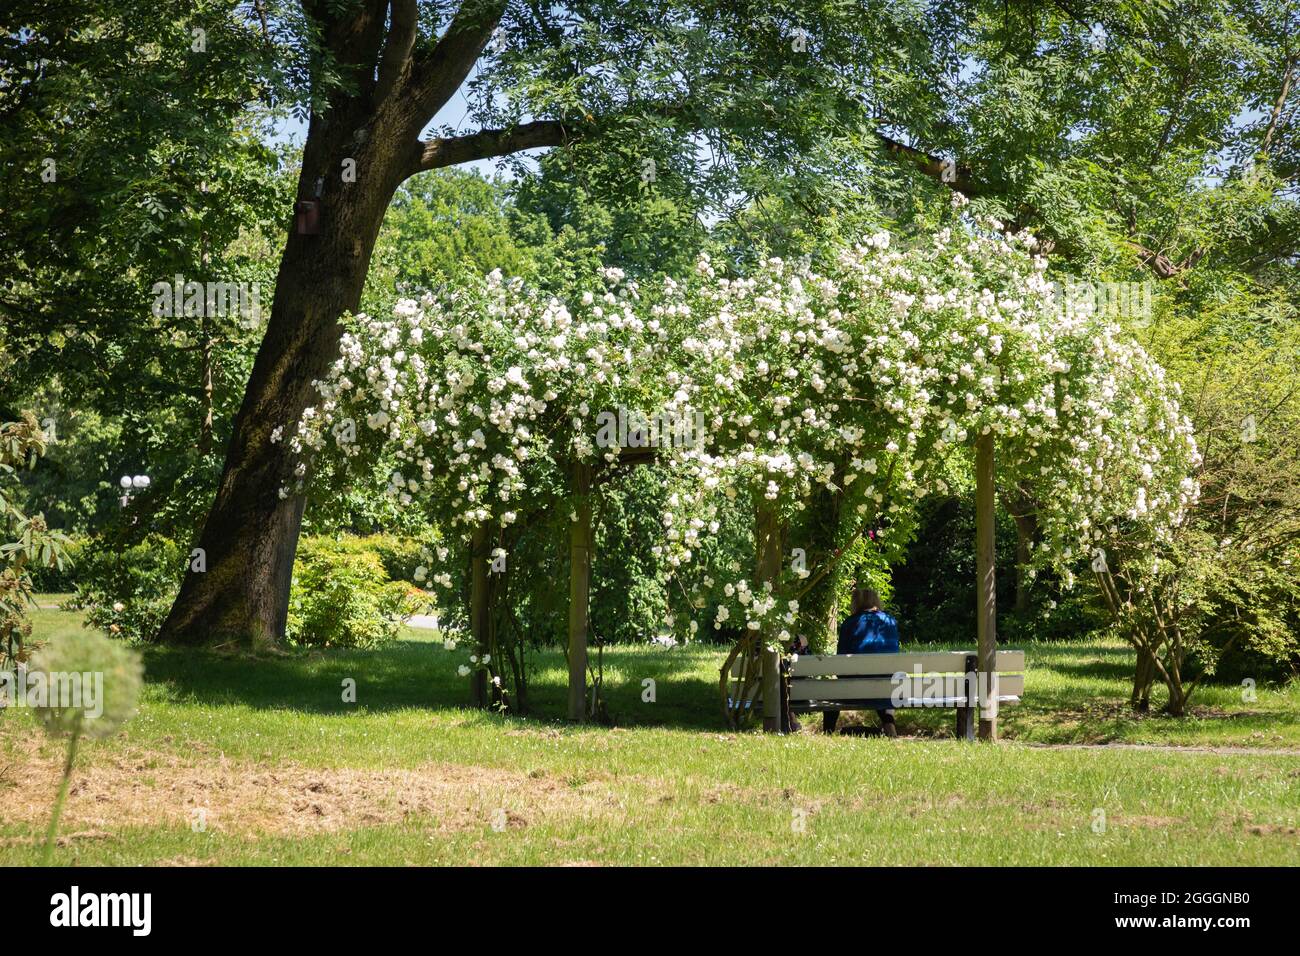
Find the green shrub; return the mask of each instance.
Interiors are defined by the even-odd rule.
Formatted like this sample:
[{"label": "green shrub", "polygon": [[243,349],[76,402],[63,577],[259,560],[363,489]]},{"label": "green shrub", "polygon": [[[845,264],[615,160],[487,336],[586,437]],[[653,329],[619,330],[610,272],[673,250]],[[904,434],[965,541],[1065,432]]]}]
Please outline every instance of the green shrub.
[{"label": "green shrub", "polygon": [[31,570],[32,589],[39,593],[67,593],[75,590],[79,567],[80,558],[88,543],[87,539],[80,537],[69,537],[64,546],[64,563],[37,567]]},{"label": "green shrub", "polygon": [[297,645],[321,647],[374,648],[395,639],[402,622],[419,607],[413,589],[405,583],[392,581],[375,549],[357,546],[358,539],[332,540],[325,538],[305,538],[299,545],[291,588],[286,635]]},{"label": "green shrub", "polygon": [[127,547],[105,540],[92,540],[80,549],[75,601],[87,611],[86,620],[91,626],[103,629],[116,637],[139,641],[149,641],[156,635],[178,592],[186,568],[187,554],[175,541],[152,533],[139,544]]},{"label": "green shrub", "polygon": [[415,570],[422,565],[420,540],[389,534],[377,534],[373,535],[346,539],[358,547],[373,551],[379,558],[387,574],[392,581],[415,582]]},{"label": "green shrub", "polygon": [[424,563],[421,556],[422,545],[419,539],[388,533],[378,533],[365,535],[345,534],[336,536],[324,535],[310,535],[302,537],[302,542],[328,542],[347,553],[358,554],[372,553],[378,557],[390,580],[415,583],[415,570]]}]

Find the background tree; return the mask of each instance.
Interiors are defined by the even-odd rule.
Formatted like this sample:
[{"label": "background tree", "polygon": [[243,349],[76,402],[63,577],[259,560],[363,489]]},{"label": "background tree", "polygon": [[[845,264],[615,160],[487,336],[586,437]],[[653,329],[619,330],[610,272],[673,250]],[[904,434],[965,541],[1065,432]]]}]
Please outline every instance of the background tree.
[{"label": "background tree", "polygon": [[1119,536],[1098,576],[1100,591],[1117,631],[1133,645],[1138,657],[1131,703],[1141,711],[1150,707],[1153,685],[1165,685],[1165,711],[1181,717],[1200,682],[1223,671],[1252,687],[1271,679],[1293,675],[1300,664],[1300,491],[1295,480],[1300,470],[1300,325],[1294,319],[1294,302],[1276,302],[1280,315],[1246,291],[1194,317],[1172,317],[1151,331],[1152,347],[1185,383],[1185,405],[1193,416],[1204,459],[1198,475],[1203,495],[1168,547],[1150,550]]},{"label": "background tree", "polygon": [[34,603],[31,574],[33,569],[61,565],[64,560],[65,536],[49,529],[42,514],[28,515],[13,501],[12,494],[14,476],[19,469],[32,466],[46,448],[46,435],[30,411],[18,421],[0,425],[0,538],[4,542],[0,547],[0,665],[11,667],[15,662],[26,661],[25,641],[32,630],[25,613]]},{"label": "background tree", "polygon": [[254,18],[235,15],[236,4],[227,0],[164,3],[19,3],[6,8],[0,63],[0,152],[9,171],[0,186],[6,222],[0,234],[0,410],[31,406],[52,431],[50,475],[37,474],[28,492],[62,528],[104,528],[115,519],[118,475],[149,472],[153,493],[138,504],[170,532],[190,541],[216,481],[220,451],[265,320],[235,311],[155,314],[155,282],[244,282],[260,288],[269,310],[271,290],[265,233],[283,214],[285,180],[277,172],[281,157],[264,141],[272,115],[267,109],[279,82],[279,50]]}]

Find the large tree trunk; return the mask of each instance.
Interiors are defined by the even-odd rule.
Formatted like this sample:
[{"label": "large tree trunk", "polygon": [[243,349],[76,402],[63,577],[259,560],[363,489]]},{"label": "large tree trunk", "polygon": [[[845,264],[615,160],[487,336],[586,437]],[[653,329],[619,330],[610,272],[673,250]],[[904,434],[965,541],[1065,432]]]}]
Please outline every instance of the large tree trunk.
[{"label": "large tree trunk", "polygon": [[[284,443],[292,435],[303,409],[313,402],[312,380],[322,378],[337,354],[341,314],[358,309],[375,240],[387,205],[410,164],[409,150],[416,133],[382,112],[375,119],[336,112],[329,117],[313,116],[305,149],[298,198],[320,202],[319,232],[303,236],[291,227],[277,278],[272,312],[233,431],[216,497],[199,541],[206,554],[206,572],[187,572],[179,595],[162,628],[159,640],[174,644],[239,643],[256,647],[276,642],[284,633],[290,582],[304,504],[300,495],[279,496],[280,488],[291,484]],[[356,159],[356,182],[344,183],[341,175],[343,159]],[[281,444],[271,442],[272,431],[283,428]]]},{"label": "large tree trunk", "polygon": [[[336,354],[342,313],[357,310],[382,217],[399,183],[416,172],[569,141],[570,132],[561,121],[543,121],[420,142],[419,135],[466,80],[506,9],[507,0],[485,0],[461,5],[434,42],[420,43],[420,8],[416,0],[370,0],[359,4],[303,4],[320,49],[312,49],[314,98],[325,103],[313,112],[304,151],[297,200],[319,202],[319,231],[309,236],[291,230],[281,261],[270,320],[234,427],[217,493],[199,542],[206,552],[207,572],[189,574],[159,636],[165,642],[189,644],[234,640],[256,646],[274,642],[283,635],[289,588],[303,508],[300,496],[279,497],[279,490],[291,481],[284,445],[270,442],[275,428],[291,436],[303,409],[313,401],[312,380],[322,377]],[[326,62],[339,81],[324,79]]]}]

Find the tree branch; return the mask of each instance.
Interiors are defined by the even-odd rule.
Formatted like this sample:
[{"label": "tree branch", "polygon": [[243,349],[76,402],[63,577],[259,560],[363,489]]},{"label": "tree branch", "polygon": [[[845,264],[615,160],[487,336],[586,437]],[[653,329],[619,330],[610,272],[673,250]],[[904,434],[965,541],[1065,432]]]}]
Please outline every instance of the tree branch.
[{"label": "tree branch", "polygon": [[360,85],[366,89],[373,83],[374,67],[380,44],[383,39],[387,2],[366,3],[342,7],[327,0],[304,0],[302,5],[304,14],[317,25],[324,48],[329,51],[337,65],[357,72]]},{"label": "tree branch", "polygon": [[[983,184],[973,181],[969,168],[957,165],[950,168],[953,179],[944,180],[945,161],[921,149],[910,146],[878,132],[876,136],[890,155],[913,164],[926,175],[968,196],[990,195],[991,190]],[[1164,254],[1152,250],[1133,240],[1128,240],[1126,244],[1137,255],[1138,261],[1150,269],[1161,279],[1170,279],[1195,266],[1205,254],[1205,249],[1194,249],[1183,261],[1175,263]],[[1037,211],[1030,207],[1024,211],[1030,217],[1037,215]],[[1052,246],[1060,247],[1058,242],[1047,240],[1052,242]],[[1044,241],[1044,251],[1051,251]]]},{"label": "tree branch", "polygon": [[[948,167],[945,161],[922,150],[905,144],[881,133],[875,134],[889,154],[908,161],[915,165],[920,171],[932,178],[943,183],[968,196],[978,196],[988,191],[984,186],[973,181],[970,177],[970,169],[954,164]],[[945,168],[949,168],[954,178],[944,179]]]},{"label": "tree branch", "polygon": [[568,125],[558,121],[546,120],[526,123],[507,129],[488,129],[469,134],[418,142],[414,172],[442,168],[472,161],[506,155],[530,148],[562,146],[578,136]]},{"label": "tree branch", "polygon": [[417,0],[391,0],[389,5],[391,22],[378,69],[378,77],[374,93],[373,102],[378,105],[388,98],[411,62],[411,55],[417,35],[418,13]]},{"label": "tree branch", "polygon": [[415,111],[424,123],[428,122],[462,85],[485,48],[507,7],[507,0],[464,0],[447,30],[427,56],[417,58],[411,73],[410,87]]},{"label": "tree branch", "polygon": [[1289,95],[1293,80],[1296,62],[1294,56],[1288,56],[1286,62],[1281,90],[1272,108],[1269,122],[1262,141],[1261,150],[1265,155],[1269,153],[1273,139],[1277,131],[1286,101]]},{"label": "tree branch", "polygon": [[1127,240],[1126,245],[1136,253],[1140,262],[1151,269],[1160,279],[1167,279],[1172,278],[1193,267],[1198,263],[1205,253],[1205,249],[1201,248],[1195,249],[1180,263],[1175,263],[1162,253],[1156,252],[1133,240]]}]

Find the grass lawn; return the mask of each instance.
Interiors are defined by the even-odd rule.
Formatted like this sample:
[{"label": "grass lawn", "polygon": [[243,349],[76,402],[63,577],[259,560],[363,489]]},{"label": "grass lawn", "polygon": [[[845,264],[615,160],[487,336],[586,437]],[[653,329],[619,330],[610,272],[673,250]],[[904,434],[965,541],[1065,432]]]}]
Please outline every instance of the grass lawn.
[{"label": "grass lawn", "polygon": [[[951,739],[951,712],[900,714],[901,740],[802,733],[785,738],[723,732],[717,697],[718,650],[618,648],[605,652],[605,687],[615,728],[577,728],[545,718],[563,711],[565,664],[559,651],[536,657],[530,720],[466,710],[468,688],[455,672],[465,653],[449,653],[426,632],[411,632],[383,651],[298,653],[254,659],[151,648],[145,651],[148,684],[140,712],[116,738],[83,747],[55,859],[65,864],[707,864],[1300,864],[1300,688],[1264,689],[1247,705],[1237,688],[1205,687],[1190,719],[1132,718],[1124,708],[1129,657],[1122,645],[1093,642],[1028,646],[1026,703],[1004,711],[1002,745],[966,745]],[[0,865],[33,861],[56,783],[61,748],[37,733],[29,714],[12,711],[0,719]],[[78,613],[43,609],[33,614],[37,639],[83,625]],[[656,702],[641,702],[643,679],[655,680]],[[342,684],[356,680],[357,703],[342,702]]]}]

